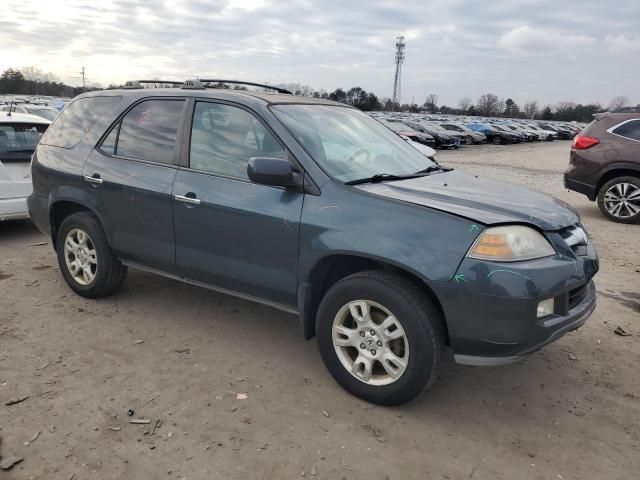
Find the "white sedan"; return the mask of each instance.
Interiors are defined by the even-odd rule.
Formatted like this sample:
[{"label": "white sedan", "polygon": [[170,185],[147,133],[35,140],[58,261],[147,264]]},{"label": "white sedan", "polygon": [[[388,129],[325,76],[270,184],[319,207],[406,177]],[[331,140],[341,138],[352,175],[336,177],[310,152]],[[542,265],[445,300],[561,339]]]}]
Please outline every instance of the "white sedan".
[{"label": "white sedan", "polygon": [[30,165],[31,157],[41,137],[51,122],[44,118],[34,115],[14,112],[10,113],[0,112],[0,221],[4,220],[28,218],[27,197],[32,193],[32,186]]}]

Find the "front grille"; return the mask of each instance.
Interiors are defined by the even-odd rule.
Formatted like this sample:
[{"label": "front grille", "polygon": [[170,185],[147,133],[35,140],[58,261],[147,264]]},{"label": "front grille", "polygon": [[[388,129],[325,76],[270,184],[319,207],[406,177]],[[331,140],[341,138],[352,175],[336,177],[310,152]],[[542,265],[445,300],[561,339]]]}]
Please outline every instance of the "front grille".
[{"label": "front grille", "polygon": [[570,310],[578,305],[586,296],[588,292],[588,284],[584,285],[574,289],[569,292],[568,305],[568,309]]}]

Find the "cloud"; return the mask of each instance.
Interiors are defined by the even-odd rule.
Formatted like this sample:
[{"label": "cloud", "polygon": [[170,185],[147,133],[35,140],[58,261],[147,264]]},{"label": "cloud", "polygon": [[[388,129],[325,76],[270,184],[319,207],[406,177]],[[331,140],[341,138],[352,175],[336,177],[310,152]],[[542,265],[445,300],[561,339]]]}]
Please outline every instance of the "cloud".
[{"label": "cloud", "polygon": [[605,37],[605,43],[607,46],[609,52],[616,54],[622,54],[640,52],[640,37],[629,37],[624,34],[612,35],[610,34]]},{"label": "cloud", "polygon": [[518,53],[543,54],[569,53],[574,54],[576,50],[590,47],[596,44],[596,40],[593,36],[569,34],[565,32],[543,29],[534,29],[527,25],[523,25],[512,29],[501,36],[498,41],[498,46],[507,50]]},{"label": "cloud", "polygon": [[[78,85],[80,67],[85,66],[89,80],[106,84],[150,76],[179,80],[198,75],[278,83],[295,82],[329,90],[359,86],[380,96],[390,96],[393,82],[396,35],[406,35],[406,59],[403,68],[403,99],[423,102],[428,93],[438,94],[442,103],[455,106],[463,95],[477,98],[488,91],[523,102],[534,98],[545,104],[567,99],[578,101],[603,101],[625,92],[635,92],[640,74],[640,62],[624,60],[638,53],[640,25],[640,0],[618,0],[615,10],[606,3],[577,0],[495,0],[475,3],[468,0],[422,0],[322,0],[288,0],[285,7],[280,0],[104,0],[96,3],[83,0],[15,0],[3,6],[3,18],[0,22],[0,69],[33,65],[55,74],[64,81]],[[578,55],[596,66],[585,78],[584,63],[576,61]],[[611,82],[610,71],[616,71],[615,80]]]}]

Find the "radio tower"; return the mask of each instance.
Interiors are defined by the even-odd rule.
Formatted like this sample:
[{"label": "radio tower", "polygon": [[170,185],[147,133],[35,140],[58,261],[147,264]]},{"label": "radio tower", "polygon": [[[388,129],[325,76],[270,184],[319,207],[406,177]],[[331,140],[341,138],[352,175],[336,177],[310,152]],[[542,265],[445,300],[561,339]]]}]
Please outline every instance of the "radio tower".
[{"label": "radio tower", "polygon": [[396,44],[395,63],[396,65],[393,92],[393,103],[392,110],[394,109],[396,104],[400,105],[401,99],[401,71],[405,56],[405,38],[403,35],[399,35],[396,40]]}]

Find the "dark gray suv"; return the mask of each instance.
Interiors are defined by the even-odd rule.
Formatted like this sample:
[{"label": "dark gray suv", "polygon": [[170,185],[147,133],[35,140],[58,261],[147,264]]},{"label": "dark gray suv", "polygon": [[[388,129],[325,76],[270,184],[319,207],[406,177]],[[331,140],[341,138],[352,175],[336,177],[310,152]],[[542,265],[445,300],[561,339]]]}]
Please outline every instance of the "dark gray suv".
[{"label": "dark gray suv", "polygon": [[84,94],[76,98],[54,122],[42,139],[32,159],[34,193],[29,199],[30,216],[41,230],[50,233],[64,279],[80,295],[93,298],[110,294],[121,286],[130,266],[256,301],[298,314],[305,338],[317,336],[322,357],[333,377],[351,393],[378,404],[400,404],[413,398],[436,379],[448,345],[459,364],[498,365],[513,362],[583,324],[595,307],[594,275],[599,268],[596,253],[575,212],[564,203],[533,191],[441,167],[377,121],[343,104],[291,95],[212,89],[194,80],[179,88],[144,89],[134,82],[129,89]]}]

